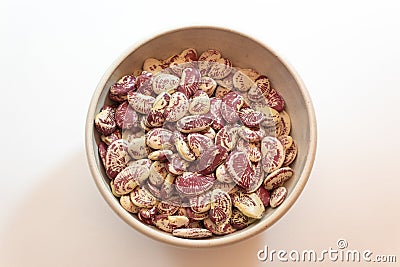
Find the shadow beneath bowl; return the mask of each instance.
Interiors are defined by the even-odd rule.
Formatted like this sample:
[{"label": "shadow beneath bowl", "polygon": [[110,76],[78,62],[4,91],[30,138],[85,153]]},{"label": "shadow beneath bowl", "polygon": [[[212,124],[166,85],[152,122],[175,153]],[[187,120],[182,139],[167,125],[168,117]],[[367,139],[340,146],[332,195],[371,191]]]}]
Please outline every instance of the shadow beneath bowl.
[{"label": "shadow beneath bowl", "polygon": [[[228,262],[236,263],[243,262],[248,266],[252,261],[257,262],[256,253],[265,243],[260,236],[228,247],[224,247],[208,249],[188,249],[170,246],[151,239],[136,231],[117,217],[102,198],[93,181],[86,162],[85,153],[83,149],[67,157],[64,162],[48,173],[38,177],[37,187],[23,195],[16,194],[17,208],[5,223],[4,231],[1,235],[1,258],[2,266],[68,266],[122,266],[131,263],[135,265],[142,264],[146,266],[152,265],[197,266],[208,264],[224,266]],[[229,255],[229,259],[222,256]]]}]

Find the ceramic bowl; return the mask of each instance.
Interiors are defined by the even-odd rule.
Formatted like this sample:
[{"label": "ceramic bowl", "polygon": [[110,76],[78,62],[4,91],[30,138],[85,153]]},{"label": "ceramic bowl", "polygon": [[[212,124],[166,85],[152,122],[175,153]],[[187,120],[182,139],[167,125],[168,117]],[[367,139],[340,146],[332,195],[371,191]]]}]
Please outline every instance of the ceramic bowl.
[{"label": "ceramic bowl", "polygon": [[[312,168],[315,156],[317,140],[316,120],[311,99],[301,79],[291,66],[280,56],[269,47],[249,36],[228,29],[212,27],[189,27],[174,30],[160,34],[151,39],[134,46],[118,58],[108,69],[100,81],[93,95],[88,112],[86,126],[86,153],[91,172],[98,189],[105,200],[117,215],[136,230],[154,239],[170,244],[187,247],[210,247],[231,244],[251,237],[264,231],[277,221],[285,214],[298,198],[306,184]],[[199,53],[210,48],[221,51],[222,55],[232,61],[233,65],[257,70],[261,74],[266,74],[270,80],[273,87],[279,91],[285,100],[286,110],[291,115],[292,127],[291,136],[297,141],[298,149],[298,155],[292,166],[294,174],[290,180],[285,183],[288,193],[285,201],[276,209],[268,208],[262,219],[246,228],[224,236],[214,236],[208,239],[194,240],[175,237],[152,226],[145,225],[133,215],[124,210],[121,206],[117,198],[113,196],[109,186],[109,179],[105,173],[98,154],[98,145],[100,138],[94,127],[94,118],[101,108],[107,101],[107,94],[111,85],[124,75],[132,73],[135,69],[141,69],[144,60],[150,57],[163,59],[190,47],[195,48]]]}]

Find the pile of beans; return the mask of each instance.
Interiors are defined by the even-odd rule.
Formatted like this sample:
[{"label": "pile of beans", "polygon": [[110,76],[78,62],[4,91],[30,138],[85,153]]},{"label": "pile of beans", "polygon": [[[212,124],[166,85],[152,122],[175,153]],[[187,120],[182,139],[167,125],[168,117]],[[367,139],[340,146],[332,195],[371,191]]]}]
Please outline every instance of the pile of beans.
[{"label": "pile of beans", "polygon": [[137,216],[140,221],[182,238],[205,238],[215,235],[225,235],[244,228],[262,218],[267,208],[276,208],[285,200],[287,193],[284,183],[294,174],[290,166],[298,154],[296,143],[290,135],[291,123],[289,115],[285,110],[285,103],[278,91],[273,88],[267,76],[258,74],[255,70],[236,67],[217,50],[209,49],[199,55],[195,49],[190,48],[163,60],[148,57],[143,64],[143,70],[122,77],[110,87],[108,96],[112,104],[104,106],[95,117],[95,127],[101,136],[101,141],[98,145],[99,154],[106,174],[110,179],[110,188],[115,196],[119,198],[122,207]]}]

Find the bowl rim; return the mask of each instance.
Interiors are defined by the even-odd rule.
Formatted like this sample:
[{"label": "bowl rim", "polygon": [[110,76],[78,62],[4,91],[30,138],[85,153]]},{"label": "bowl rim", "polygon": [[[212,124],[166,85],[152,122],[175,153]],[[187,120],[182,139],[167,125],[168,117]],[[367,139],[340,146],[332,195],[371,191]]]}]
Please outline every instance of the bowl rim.
[{"label": "bowl rim", "polygon": [[[94,181],[102,196],[115,213],[128,224],[143,234],[157,240],[171,245],[195,248],[220,246],[235,243],[247,239],[256,235],[268,228],[278,221],[291,208],[302,192],[310,176],[315,159],[317,144],[317,123],[313,105],[309,94],[303,81],[290,63],[268,46],[254,38],[240,32],[223,27],[209,26],[187,26],[165,31],[136,43],[132,45],[115,60],[107,69],[100,80],[93,94],[88,110],[85,127],[85,146],[87,161]],[[137,220],[130,214],[124,210],[111,192],[108,184],[104,182],[101,172],[97,167],[95,153],[93,136],[94,126],[94,119],[98,100],[107,82],[117,67],[133,52],[154,39],[170,34],[181,31],[191,30],[193,29],[215,30],[229,32],[251,40],[267,50],[278,59],[293,77],[298,86],[305,101],[308,117],[310,129],[308,148],[309,153],[307,155],[303,170],[291,193],[282,204],[278,207],[279,211],[274,212],[267,218],[253,227],[243,231],[237,232],[233,235],[229,235],[218,237],[211,239],[185,239],[175,237],[168,233],[162,233],[158,230],[148,226]]]}]

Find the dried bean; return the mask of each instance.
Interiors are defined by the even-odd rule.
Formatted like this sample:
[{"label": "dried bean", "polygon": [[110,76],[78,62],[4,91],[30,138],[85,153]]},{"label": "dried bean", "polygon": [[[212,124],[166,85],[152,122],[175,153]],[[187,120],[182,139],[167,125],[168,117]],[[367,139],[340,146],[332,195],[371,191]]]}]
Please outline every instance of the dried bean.
[{"label": "dried bean", "polygon": [[131,157],[132,158],[136,160],[139,159],[147,158],[150,150],[149,149],[146,145],[145,140],[145,136],[143,136],[139,138],[134,138],[128,145],[128,152]]},{"label": "dried bean", "polygon": [[181,119],[177,122],[177,129],[183,133],[187,133],[198,132],[205,130],[213,123],[212,119],[206,116],[202,115],[190,115],[192,116],[187,116]]},{"label": "dried bean", "polygon": [[190,163],[189,162],[184,160],[179,156],[176,154],[174,154],[168,158],[169,163],[167,165],[168,171],[173,174],[176,175],[180,175],[187,171],[187,167],[188,168]]},{"label": "dried bean", "polygon": [[219,130],[223,127],[225,123],[223,117],[222,117],[220,108],[221,106],[222,100],[218,98],[211,98],[210,101],[210,109],[208,114],[206,115],[212,119],[212,122],[211,127],[216,130]]},{"label": "dried bean", "polygon": [[116,140],[120,139],[122,138],[121,133],[122,132],[118,129],[112,133],[108,135],[101,135],[101,139],[107,146],[109,145]]},{"label": "dried bean", "polygon": [[293,173],[293,170],[289,167],[283,167],[267,175],[267,176],[264,181],[264,185],[265,189],[270,190],[271,190],[280,186],[285,182],[292,177]]},{"label": "dried bean", "polygon": [[189,48],[182,51],[179,56],[181,58],[186,62],[188,62],[197,61],[198,57],[197,52],[194,48]]},{"label": "dried bean", "polygon": [[232,226],[234,228],[238,230],[244,229],[245,228],[249,225],[255,221],[255,219],[253,218],[251,218],[243,214],[242,212],[235,208],[234,210],[233,208],[232,214],[230,219],[230,223]]},{"label": "dried bean", "polygon": [[112,179],[116,177],[126,166],[130,159],[130,157],[128,153],[128,146],[127,144],[124,140],[120,139],[115,141],[108,146],[105,161],[106,162],[105,167],[107,175]]},{"label": "dried bean", "polygon": [[247,108],[241,108],[239,112],[238,113],[240,120],[243,124],[244,125],[251,128],[259,128],[260,126],[260,124],[265,118],[264,114],[262,113],[246,107]]},{"label": "dried bean", "polygon": [[120,197],[120,203],[122,207],[126,210],[131,213],[138,213],[139,211],[139,207],[138,207],[132,203],[132,202],[129,195],[124,195]]},{"label": "dried bean", "polygon": [[279,141],[280,141],[286,151],[288,149],[292,146],[293,140],[293,138],[291,136],[285,135],[281,135],[277,137]]},{"label": "dried bean", "polygon": [[126,96],[129,91],[137,89],[136,88],[136,77],[133,75],[126,75],[121,78],[114,84],[110,87],[110,94],[114,95],[115,96],[119,96],[121,97]]},{"label": "dried bean", "polygon": [[238,192],[234,193],[237,195],[234,197],[233,204],[234,206],[245,215],[251,218],[259,219],[262,217],[263,213],[265,210],[264,204],[256,193],[252,193],[248,194],[244,193],[238,191]]},{"label": "dried bean", "polygon": [[236,127],[228,126],[224,126],[217,134],[215,138],[215,144],[218,145],[225,147],[228,151],[231,151],[235,147],[238,140],[238,128]]},{"label": "dried bean", "polygon": [[189,146],[186,142],[185,138],[180,132],[176,131],[173,134],[173,138],[176,150],[183,159],[190,162],[195,160],[196,159],[194,153],[190,150]]},{"label": "dried bean", "polygon": [[225,164],[227,173],[228,173],[235,183],[245,189],[249,189],[254,182],[254,178],[255,171],[252,166],[252,165],[245,152],[233,151],[228,157]]},{"label": "dried bean", "polygon": [[291,122],[290,117],[287,112],[283,111],[279,113],[281,125],[281,130],[280,135],[289,135],[291,130]]},{"label": "dried bean", "polygon": [[122,129],[129,129],[133,127],[138,125],[138,116],[137,114],[129,104],[128,101],[125,101],[119,105],[116,110],[115,115],[116,122],[118,127]]},{"label": "dried bean", "polygon": [[210,218],[206,218],[203,222],[205,227],[214,234],[217,235],[226,235],[234,232],[238,229],[233,228],[230,222],[220,225],[216,225]]},{"label": "dried bean", "polygon": [[208,72],[208,76],[214,79],[222,79],[228,76],[232,70],[232,64],[230,60],[225,58],[219,58],[216,62],[210,65],[210,68]]},{"label": "dried bean", "polygon": [[226,170],[226,166],[227,165],[223,164],[219,166],[218,166],[216,170],[216,179],[221,182],[224,183],[229,183],[233,182],[232,178],[231,177]]},{"label": "dried bean", "polygon": [[174,75],[162,73],[159,73],[159,74],[155,76],[152,84],[152,88],[155,94],[159,94],[163,92],[169,93],[173,93],[177,88],[179,84],[180,80],[179,78]]},{"label": "dried bean", "polygon": [[207,212],[210,210],[211,206],[211,194],[208,190],[208,192],[197,195],[190,198],[189,199],[190,207],[193,212],[198,213],[202,213]]},{"label": "dried bean", "polygon": [[108,135],[115,131],[117,126],[117,124],[115,118],[115,108],[114,108],[110,106],[106,106],[102,108],[102,109],[95,117],[95,121],[94,121],[97,131],[101,133],[101,134]]},{"label": "dried bean", "polygon": [[148,159],[141,159],[137,160],[128,162],[127,166],[143,166],[147,168],[148,169],[149,169],[152,163],[152,161]]},{"label": "dried bean", "polygon": [[217,88],[217,84],[215,80],[211,78],[206,76],[202,76],[200,79],[199,84],[199,89],[203,91],[210,97],[214,94],[215,89]]},{"label": "dried bean", "polygon": [[297,145],[295,141],[294,142],[293,140],[291,145],[287,150],[286,148],[285,154],[285,158],[283,164],[283,166],[289,166],[295,159],[297,155]]},{"label": "dried bean", "polygon": [[233,85],[237,90],[242,91],[248,91],[254,84],[254,82],[246,75],[241,71],[236,71],[234,75],[233,76]]},{"label": "dried bean", "polygon": [[233,81],[233,77],[235,72],[233,69],[225,78],[221,79],[217,79],[216,82],[218,86],[226,88],[230,88],[233,89],[234,87]]},{"label": "dried bean", "polygon": [[173,216],[162,214],[160,215],[156,215],[154,219],[154,222],[155,226],[164,231],[172,233],[175,229],[187,226],[189,224],[189,220],[187,217],[183,216]]},{"label": "dried bean", "polygon": [[285,153],[284,148],[281,143],[276,137],[268,136],[262,140],[261,145],[261,152],[263,156],[262,162],[265,172],[270,173],[278,169],[283,165],[285,158]]},{"label": "dried bean", "polygon": [[200,213],[193,212],[192,208],[186,207],[186,213],[187,217],[191,220],[197,221],[201,221],[207,218],[208,218],[209,214],[208,212],[204,212]]},{"label": "dried bean", "polygon": [[172,138],[173,133],[170,131],[166,129],[160,128],[154,128],[156,129],[151,129],[146,135],[146,145],[153,149],[158,149],[156,150],[165,149],[171,149],[173,145]]},{"label": "dried bean", "polygon": [[[141,94],[148,95],[146,96],[151,96],[153,93],[152,87],[153,73],[151,72],[146,71],[142,71],[141,74],[136,77],[136,91]],[[129,97],[130,91],[128,94],[128,98]]]},{"label": "dried bean", "polygon": [[157,210],[155,206],[151,208],[139,208],[138,215],[138,219],[144,223],[150,225],[154,225],[154,219],[157,214]]},{"label": "dried bean", "polygon": [[196,155],[194,156],[198,157],[205,152],[208,148],[213,146],[213,140],[206,136],[199,133],[189,133],[187,137],[188,144],[191,150]]},{"label": "dried bean", "polygon": [[202,228],[180,228],[182,229],[177,229],[173,230],[172,234],[175,236],[179,237],[184,238],[194,239],[207,238],[212,236],[212,232],[206,229]]},{"label": "dried bean", "polygon": [[210,49],[205,51],[199,56],[198,63],[198,67],[201,74],[202,75],[207,75],[213,63],[213,62],[217,62],[221,57],[221,53],[219,51],[212,49]]},{"label": "dried bean", "polygon": [[186,172],[181,175],[177,177],[176,176],[175,182],[177,191],[183,195],[186,196],[195,196],[205,192],[211,188],[213,184],[215,179],[213,176],[207,175],[202,175],[197,173],[187,172]]},{"label": "dried bean", "polygon": [[101,161],[102,162],[104,167],[106,166],[106,157],[108,145],[104,142],[100,142],[98,146],[98,151]]},{"label": "dried bean", "polygon": [[122,196],[115,191],[114,181],[112,179],[110,182],[110,186],[112,193],[114,196],[119,198],[120,197]]},{"label": "dried bean", "polygon": [[232,214],[232,203],[229,194],[219,189],[216,189],[212,191],[211,198],[211,206],[209,212],[209,217],[214,224],[219,225],[224,224],[228,222]]},{"label": "dried bean", "polygon": [[209,112],[210,108],[210,100],[207,94],[201,90],[198,90],[192,97],[189,103],[189,113],[193,115],[205,114]]},{"label": "dried bean", "polygon": [[[170,198],[174,192],[175,187],[174,184],[175,177],[173,174],[169,173],[166,175],[164,182],[161,186],[160,191],[161,198],[165,200],[166,199]],[[167,167],[168,171],[169,171],[168,165],[169,166],[167,163]]]},{"label": "dried bean", "polygon": [[154,185],[158,187],[162,185],[168,173],[166,163],[158,161],[154,161],[150,168],[149,175],[149,182]]},{"label": "dried bean", "polygon": [[268,106],[278,111],[279,112],[283,111],[285,104],[283,97],[280,95],[278,91],[272,88],[271,88],[269,92],[266,97],[266,99]]},{"label": "dried bean", "polygon": [[183,70],[181,78],[180,86],[177,90],[183,93],[188,97],[190,97],[199,89],[200,73],[198,69],[192,67],[188,67]]},{"label": "dried bean", "polygon": [[159,202],[157,206],[157,211],[161,214],[172,215],[174,214],[178,211],[179,207],[179,206],[169,204],[171,203],[163,202]]},{"label": "dried bean", "polygon": [[157,203],[157,199],[145,189],[138,187],[136,187],[130,194],[130,196],[132,203],[139,207],[146,208],[150,208],[154,207]]},{"label": "dried bean", "polygon": [[270,201],[270,206],[273,208],[275,208],[281,204],[285,199],[287,195],[287,190],[285,187],[281,186],[273,190],[271,194]]},{"label": "dried bean", "polygon": [[241,126],[238,130],[238,135],[243,139],[249,142],[258,142],[262,140],[262,139],[266,134],[265,130],[263,128],[259,128],[258,130],[246,127],[247,126]]},{"label": "dried bean", "polygon": [[175,93],[171,95],[170,101],[165,113],[166,119],[166,121],[171,122],[175,122],[182,118],[187,112],[189,109],[189,103],[188,99],[184,93],[180,92],[175,92]]},{"label": "dried bean", "polygon": [[143,68],[144,71],[152,72],[154,74],[159,72],[163,70],[162,65],[163,65],[161,61],[157,59],[153,58],[149,58],[144,61]]},{"label": "dried bean", "polygon": [[156,150],[158,151],[154,151],[148,154],[148,159],[155,161],[166,161],[168,157],[169,157],[174,153],[170,150]]},{"label": "dried bean", "polygon": [[219,145],[214,145],[205,150],[199,157],[196,162],[189,167],[189,171],[196,172],[200,174],[207,175],[212,174],[218,166],[224,162],[228,156],[228,150],[225,148]]},{"label": "dried bean", "polygon": [[229,87],[219,86],[218,86],[217,87],[215,93],[215,97],[221,99],[227,94],[233,90],[229,89]]},{"label": "dried bean", "polygon": [[149,169],[143,166],[128,166],[119,173],[114,180],[114,185],[116,194],[124,195],[129,193],[138,185],[137,181],[146,179],[149,175]]},{"label": "dried bean", "polygon": [[150,111],[152,107],[155,100],[155,98],[149,95],[142,94],[134,91],[130,91],[128,94],[128,101],[132,108],[136,111],[142,114],[148,114]]}]

